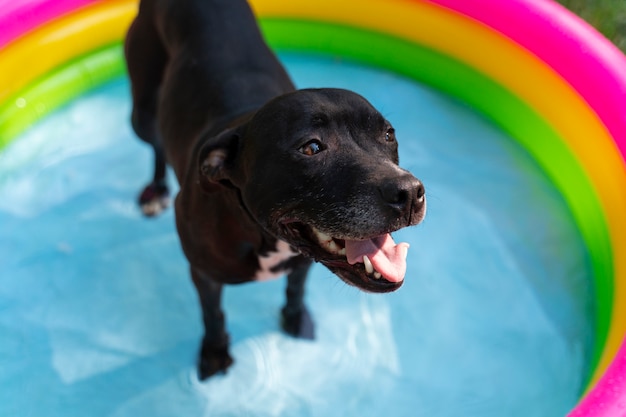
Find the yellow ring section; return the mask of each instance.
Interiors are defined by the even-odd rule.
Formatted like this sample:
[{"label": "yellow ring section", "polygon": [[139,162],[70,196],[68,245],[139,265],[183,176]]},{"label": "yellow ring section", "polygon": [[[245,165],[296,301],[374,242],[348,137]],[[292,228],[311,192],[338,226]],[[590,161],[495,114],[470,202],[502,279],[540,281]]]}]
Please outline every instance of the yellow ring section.
[{"label": "yellow ring section", "polygon": [[129,25],[137,11],[137,0],[107,0],[84,8],[47,24],[7,45],[0,53],[0,71],[3,81],[0,85],[0,103],[30,84],[33,80],[76,57],[105,45],[118,41],[123,38]]},{"label": "yellow ring section", "polygon": [[[258,16],[298,18],[347,24],[390,34],[433,49],[467,64],[504,86],[538,112],[562,137],[585,169],[598,193],[607,217],[614,256],[615,283],[612,322],[605,348],[593,378],[594,383],[607,368],[621,345],[626,329],[626,256],[619,256],[626,253],[626,195],[615,190],[626,190],[626,173],[623,162],[610,134],[595,113],[569,84],[543,62],[514,42],[480,23],[430,3],[395,0],[360,0],[357,8],[353,2],[328,0],[320,0],[313,2],[295,2],[291,0],[250,0]],[[532,142],[532,136],[517,139]]]}]

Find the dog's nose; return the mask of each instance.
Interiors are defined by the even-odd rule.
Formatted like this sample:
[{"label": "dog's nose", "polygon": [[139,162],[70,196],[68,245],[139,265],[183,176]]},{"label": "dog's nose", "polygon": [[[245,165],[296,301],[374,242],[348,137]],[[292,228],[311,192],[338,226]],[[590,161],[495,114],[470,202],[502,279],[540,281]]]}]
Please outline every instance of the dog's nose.
[{"label": "dog's nose", "polygon": [[413,215],[407,211],[419,211],[423,207],[425,198],[425,189],[422,183],[411,174],[406,174],[398,179],[386,182],[380,186],[380,192],[383,199],[386,204],[403,214]]}]

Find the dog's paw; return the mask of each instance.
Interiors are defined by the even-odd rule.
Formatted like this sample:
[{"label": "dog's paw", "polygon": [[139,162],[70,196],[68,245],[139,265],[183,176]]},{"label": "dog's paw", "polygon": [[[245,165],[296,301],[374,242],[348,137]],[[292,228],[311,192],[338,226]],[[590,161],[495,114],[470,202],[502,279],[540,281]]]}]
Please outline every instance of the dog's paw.
[{"label": "dog's paw", "polygon": [[224,346],[216,347],[205,343],[204,342],[200,352],[198,363],[198,377],[200,380],[204,380],[216,374],[225,373],[227,370],[234,362],[228,351],[228,345]]},{"label": "dog's paw", "polygon": [[162,182],[152,182],[144,188],[139,197],[139,204],[143,214],[146,216],[151,217],[158,215],[170,205],[170,197],[169,190],[166,184]]},{"label": "dog's paw", "polygon": [[284,331],[291,336],[303,339],[312,340],[315,338],[314,323],[310,314],[304,306],[302,309],[295,311],[291,311],[284,307],[281,312],[282,319],[281,324]]}]

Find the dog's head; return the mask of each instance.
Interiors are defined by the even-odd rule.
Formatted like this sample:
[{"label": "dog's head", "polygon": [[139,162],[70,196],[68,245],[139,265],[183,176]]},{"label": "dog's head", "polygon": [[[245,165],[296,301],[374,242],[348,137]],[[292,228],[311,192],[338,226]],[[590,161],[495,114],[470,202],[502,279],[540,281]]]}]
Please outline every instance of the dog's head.
[{"label": "dog's head", "polygon": [[274,236],[287,242],[303,254],[320,262],[349,284],[371,292],[389,292],[401,287],[405,272],[408,243],[394,243],[390,233],[406,226],[418,224],[424,218],[426,207],[424,187],[412,174],[398,166],[398,148],[393,127],[368,101],[353,92],[337,89],[301,90],[274,99],[259,110],[248,123],[226,131],[206,143],[200,153],[200,179],[208,191],[218,189],[220,185],[237,189],[243,207],[259,225]]}]

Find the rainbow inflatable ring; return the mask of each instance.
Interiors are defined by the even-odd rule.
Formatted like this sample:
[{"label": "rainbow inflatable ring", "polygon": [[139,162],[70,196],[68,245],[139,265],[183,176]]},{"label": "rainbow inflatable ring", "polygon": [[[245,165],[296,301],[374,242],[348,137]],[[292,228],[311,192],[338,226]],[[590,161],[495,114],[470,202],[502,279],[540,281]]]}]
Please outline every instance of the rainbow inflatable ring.
[{"label": "rainbow inflatable ring", "polygon": [[[621,52],[584,22],[551,0],[358,0],[299,2],[291,0],[252,0],[268,42],[277,50],[309,51],[337,55],[405,75],[466,102],[493,121],[531,153],[566,199],[585,241],[592,264],[597,302],[594,369],[580,402],[569,416],[626,416],[626,111],[626,60]],[[36,121],[54,109],[93,88],[125,74],[121,42],[137,8],[137,0],[32,0],[26,1],[0,0],[0,72],[0,151]]]}]

